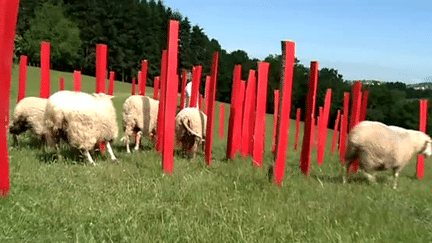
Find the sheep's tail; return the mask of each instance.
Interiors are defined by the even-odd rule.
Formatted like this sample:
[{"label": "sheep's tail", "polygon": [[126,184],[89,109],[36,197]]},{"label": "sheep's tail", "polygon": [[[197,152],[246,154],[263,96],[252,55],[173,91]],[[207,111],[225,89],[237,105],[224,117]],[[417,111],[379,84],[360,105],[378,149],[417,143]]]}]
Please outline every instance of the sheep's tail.
[{"label": "sheep's tail", "polygon": [[185,120],[186,119],[182,119],[182,123],[183,125],[192,135],[196,136],[202,140],[203,139],[202,136],[197,133],[191,129]]}]

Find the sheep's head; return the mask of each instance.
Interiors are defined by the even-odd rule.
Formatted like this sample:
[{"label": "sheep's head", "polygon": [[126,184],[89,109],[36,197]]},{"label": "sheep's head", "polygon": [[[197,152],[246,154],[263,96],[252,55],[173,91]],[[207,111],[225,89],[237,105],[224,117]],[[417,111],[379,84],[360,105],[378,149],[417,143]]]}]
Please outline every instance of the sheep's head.
[{"label": "sheep's head", "polygon": [[426,140],[425,145],[425,147],[422,153],[424,155],[427,157],[431,156],[432,154],[432,141],[431,139],[427,139],[429,140]]}]

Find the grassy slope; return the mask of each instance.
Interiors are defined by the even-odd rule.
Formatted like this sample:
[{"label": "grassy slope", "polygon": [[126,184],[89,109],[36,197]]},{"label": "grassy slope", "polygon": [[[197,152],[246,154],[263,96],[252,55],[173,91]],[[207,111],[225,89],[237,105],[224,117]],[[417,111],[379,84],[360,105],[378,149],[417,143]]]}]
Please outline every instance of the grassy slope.
[{"label": "grassy slope", "polygon": [[[336,155],[332,157],[327,149],[324,165],[317,168],[314,154],[310,178],[306,178],[298,171],[299,152],[293,151],[294,124],[291,120],[290,140],[285,180],[282,189],[268,182],[267,169],[273,160],[270,151],[273,119],[269,114],[267,120],[266,150],[263,170],[251,166],[251,158],[225,161],[226,139],[220,141],[216,133],[213,152],[214,162],[211,167],[206,167],[202,153],[194,163],[176,155],[174,175],[167,177],[160,169],[161,159],[148,145],[144,150],[130,155],[125,153],[124,147],[119,141],[115,143],[114,152],[120,160],[119,164],[112,163],[105,155],[96,156],[97,167],[87,165],[77,151],[69,151],[63,162],[57,162],[52,154],[44,154],[27,138],[22,147],[10,149],[11,193],[9,197],[0,199],[0,242],[7,242],[229,242],[431,242],[432,198],[430,191],[432,184],[432,170],[427,166],[423,182],[413,178],[415,167],[414,162],[402,172],[399,190],[391,190],[391,179],[386,172],[381,175],[379,185],[369,185],[357,175],[347,186],[340,183],[341,168]],[[130,84],[116,82],[114,103],[118,111],[119,126],[122,104],[129,94]],[[27,91],[27,96],[37,96],[39,92],[39,68],[29,68]],[[72,74],[52,71],[52,92],[58,90],[59,75],[64,75],[67,89],[72,89]],[[11,99],[11,107],[15,106],[17,87],[17,69],[14,69]],[[83,91],[94,92],[94,78],[83,76]],[[216,128],[219,123],[216,111]],[[152,94],[152,89],[147,87],[147,92]],[[329,130],[329,141],[333,133]]]}]

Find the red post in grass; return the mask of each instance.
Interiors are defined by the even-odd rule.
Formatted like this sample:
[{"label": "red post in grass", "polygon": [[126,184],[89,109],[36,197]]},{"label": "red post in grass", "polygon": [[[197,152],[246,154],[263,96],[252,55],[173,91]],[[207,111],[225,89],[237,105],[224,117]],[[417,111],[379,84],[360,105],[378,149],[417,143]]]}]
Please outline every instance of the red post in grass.
[{"label": "red post in grass", "polygon": [[105,83],[107,71],[107,45],[103,44],[97,44],[96,47],[96,93],[105,93]]},{"label": "red post in grass", "polygon": [[311,63],[309,81],[309,85],[307,99],[305,118],[304,132],[302,148],[301,155],[301,165],[300,163],[301,170],[307,177],[309,176],[311,160],[311,155],[312,145],[314,137],[312,137],[313,121],[314,123],[316,98],[318,79],[318,61],[312,61]]},{"label": "red post in grass", "polygon": [[143,60],[141,64],[140,82],[139,87],[139,95],[145,96],[146,94],[146,88],[148,72],[148,60]]},{"label": "red post in grass", "polygon": [[76,91],[80,92],[81,90],[81,71],[79,71],[75,70],[74,73],[74,91]]},{"label": "red post in grass", "polygon": [[283,180],[285,168],[286,152],[288,144],[289,131],[291,106],[291,99],[292,93],[293,79],[295,55],[295,42],[289,41],[282,41],[282,52],[281,71],[280,90],[281,94],[280,100],[280,104],[277,133],[276,142],[276,146],[274,171],[274,183],[281,186]]},{"label": "red post in grass", "polygon": [[187,81],[187,71],[184,69],[182,73],[181,93],[180,104],[180,110],[184,109],[189,104],[185,104],[186,89]]},{"label": "red post in grass", "polygon": [[335,150],[336,144],[338,136],[339,123],[340,121],[341,113],[339,109],[337,112],[337,116],[335,122],[333,136],[332,142],[332,146],[331,150],[333,156],[335,152]]},{"label": "red post in grass", "polygon": [[275,89],[274,92],[274,116],[273,133],[272,148],[272,152],[274,155],[275,151],[276,145],[277,125],[278,116],[279,104],[279,90]]},{"label": "red post in grass", "polygon": [[319,135],[318,136],[318,144],[317,157],[317,161],[318,165],[322,165],[323,163],[325,147],[326,146],[327,134],[328,121],[329,117],[331,102],[332,94],[332,90],[328,88],[326,94],[325,98],[325,102],[322,115],[320,119],[320,123],[321,125],[318,131]]},{"label": "red post in grass", "polygon": [[[248,153],[251,157],[252,155],[253,148],[254,134],[256,111],[256,104],[257,84],[256,73],[257,72],[253,71],[252,77],[249,77],[249,82],[251,82],[251,91],[252,95],[250,108],[249,125],[249,137],[248,142],[249,140],[249,146],[248,144],[249,149]],[[249,73],[249,76],[251,76],[251,73]]]},{"label": "red post in grass", "polygon": [[205,97],[204,105],[205,107],[205,113],[207,116],[208,112],[208,106],[209,108],[208,101],[209,93],[211,78],[210,76],[206,76],[205,93],[204,97]]},{"label": "red post in grass", "polygon": [[110,71],[109,74],[109,82],[108,95],[113,95],[114,89],[115,73],[114,71]]},{"label": "red post in grass", "polygon": [[166,86],[167,74],[166,76],[167,64],[167,50],[164,50],[162,54],[161,67],[160,89],[160,99],[158,112],[157,125],[157,136],[156,151],[160,153],[162,153],[163,149],[163,143],[164,125],[165,117],[164,119],[165,111],[164,113],[165,108]]},{"label": "red post in grass", "polygon": [[224,132],[225,116],[225,105],[222,103],[220,103],[220,111],[219,128],[219,138],[222,140],[224,137]]},{"label": "red post in grass", "polygon": [[50,43],[48,42],[41,42],[41,78],[40,97],[43,98],[49,98],[50,94]]},{"label": "red post in grass", "polygon": [[[422,132],[426,133],[427,121],[427,113],[428,101],[426,100],[420,100],[420,119],[419,130]],[[421,180],[424,176],[424,156],[422,155],[417,155],[417,163],[416,170],[417,178]]]},{"label": "red post in grass", "polygon": [[253,164],[262,168],[262,164],[264,153],[265,137],[266,115],[267,92],[268,76],[270,64],[266,62],[258,62],[258,78],[257,89],[256,112],[256,116],[254,132],[253,153],[252,151],[253,160]]},{"label": "red post in grass", "polygon": [[207,112],[207,117],[208,117],[207,121],[206,136],[205,149],[205,153],[206,161],[209,166],[211,165],[212,150],[213,138],[213,130],[215,107],[216,90],[217,84],[218,67],[219,61],[219,53],[215,52],[213,55],[211,74],[209,89],[209,94],[208,98],[206,97],[208,107]]},{"label": "red post in grass", "polygon": [[240,126],[241,130],[239,139],[238,144],[238,152],[242,153],[241,152],[242,142],[244,128],[243,125],[244,106],[245,93],[246,89],[246,82],[243,80],[241,80],[240,90],[239,95],[240,95],[239,102],[240,103],[239,107],[241,107],[241,110],[239,111],[240,121]]},{"label": "red post in grass", "polygon": [[227,159],[235,159],[235,154],[238,149],[238,143],[236,143],[241,134],[241,124],[239,118],[240,109],[238,104],[241,78],[241,73],[242,67],[241,65],[237,65],[234,67],[233,84],[231,96],[231,102],[229,122],[228,127],[227,150]]},{"label": "red post in grass", "polygon": [[366,89],[363,94],[361,105],[360,118],[359,118],[360,120],[358,121],[364,121],[366,119],[367,111],[367,105],[368,101],[369,91],[370,90]]},{"label": "red post in grass", "polygon": [[339,144],[340,160],[343,165],[345,164],[345,156],[347,133],[348,127],[349,107],[349,102],[350,96],[349,92],[345,92],[344,95],[344,108],[343,115],[341,118],[341,126],[339,138],[340,139]]},{"label": "red post in grass", "polygon": [[65,89],[64,86],[64,77],[60,77],[59,83],[60,89],[60,91],[63,91]]},{"label": "red post in grass", "polygon": [[[361,93],[362,86],[362,82],[358,81],[353,84],[353,99],[352,104],[351,119],[349,128],[350,132],[352,130],[354,126],[358,124],[360,120],[360,115],[362,96],[362,91]],[[358,168],[358,160],[357,160],[350,166],[350,171],[357,172]]]},{"label": "red post in grass", "polygon": [[190,100],[190,107],[198,108],[199,93],[199,89],[201,80],[202,70],[202,66],[197,66],[193,68],[192,75],[192,90]]},{"label": "red post in grass", "polygon": [[27,70],[28,57],[25,55],[21,55],[20,58],[19,78],[19,89],[18,94],[17,103],[22,99],[25,97],[26,82]]},{"label": "red post in grass", "polygon": [[158,100],[158,96],[159,90],[160,79],[158,75],[157,77],[154,78],[154,92],[153,96],[154,98],[152,99]]},{"label": "red post in grass", "polygon": [[[175,123],[175,119],[177,107],[177,99],[171,98],[172,97],[177,97],[178,93],[178,76],[177,72],[178,62],[178,52],[179,30],[179,22],[175,20],[170,20],[169,26],[168,41],[167,61],[166,92],[166,97],[170,97],[169,99],[165,99],[165,109],[163,143],[163,151],[162,155],[163,163],[163,169],[165,173],[169,174],[169,175],[173,173],[174,155]],[[209,133],[207,134],[206,141],[207,146],[207,141]]]},{"label": "red post in grass", "polygon": [[10,191],[9,168],[9,161],[7,141],[7,128],[9,121],[10,90],[12,67],[14,43],[15,30],[18,12],[19,0],[9,0],[7,1],[0,1],[0,41],[1,45],[0,52],[0,86],[3,92],[0,98],[0,174],[0,196],[7,196]]},{"label": "red post in grass", "polygon": [[295,142],[295,146],[294,148],[296,152],[298,149],[299,138],[300,128],[301,109],[302,108],[297,108],[296,113],[296,125]]},{"label": "red post in grass", "polygon": [[202,112],[203,110],[203,101],[204,99],[202,94],[200,94],[199,97],[199,108]]},{"label": "red post in grass", "polygon": [[244,105],[243,113],[242,130],[241,157],[246,157],[250,154],[249,151],[251,151],[251,141],[252,141],[251,128],[253,128],[252,124],[250,120],[253,105],[255,108],[255,104],[252,101],[255,94],[255,87],[256,83],[255,74],[255,70],[250,70],[245,92]]},{"label": "red post in grass", "polygon": [[131,93],[132,95],[136,95],[136,79],[134,76],[132,79],[132,89]]},{"label": "red post in grass", "polygon": [[[321,128],[322,125],[321,124],[323,109],[323,107],[319,107],[319,111],[318,114],[319,114],[316,119],[316,124],[314,124],[316,129],[318,132],[315,133],[313,137],[314,137],[313,144],[313,148],[316,149],[317,149],[318,145],[318,140],[320,140],[320,134],[319,132]],[[315,132],[314,128],[313,131],[314,132]]]}]

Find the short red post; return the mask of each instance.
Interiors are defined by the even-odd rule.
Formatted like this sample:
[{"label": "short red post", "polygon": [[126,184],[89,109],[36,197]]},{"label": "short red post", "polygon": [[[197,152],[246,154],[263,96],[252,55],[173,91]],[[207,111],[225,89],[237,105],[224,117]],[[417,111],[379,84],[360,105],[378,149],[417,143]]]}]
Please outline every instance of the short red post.
[{"label": "short red post", "polygon": [[208,102],[210,87],[211,78],[210,76],[206,76],[205,93],[204,97],[205,97],[204,105],[205,107],[205,114],[208,114],[208,106],[209,108]]},{"label": "short red post", "polygon": [[341,126],[339,138],[340,139],[339,144],[340,160],[343,165],[345,164],[345,157],[346,143],[348,126],[349,108],[349,102],[350,96],[349,92],[345,92],[344,95],[344,108],[343,115],[341,119]]},{"label": "short red post", "polygon": [[64,85],[64,80],[65,82],[64,77],[60,77],[59,84],[60,88],[60,92],[61,91],[65,90]]},{"label": "short red post", "polygon": [[160,89],[160,99],[158,112],[157,125],[157,136],[156,151],[160,153],[162,153],[163,149],[163,143],[164,125],[165,117],[164,119],[165,111],[164,113],[165,108],[166,86],[167,74],[166,76],[167,64],[167,50],[164,50],[162,54],[161,67]]},{"label": "short red post", "polygon": [[301,108],[297,108],[296,113],[296,125],[295,142],[295,146],[294,148],[296,152],[298,149],[299,138],[300,128],[301,111]]},{"label": "short red post", "polygon": [[222,103],[220,103],[220,111],[219,128],[219,138],[222,140],[224,137],[224,132],[225,116],[225,105]]},{"label": "short red post", "polygon": [[97,44],[96,47],[96,93],[105,93],[106,86],[105,82],[107,73],[107,45],[103,44]]},{"label": "short red post", "polygon": [[305,118],[304,132],[302,148],[301,155],[301,165],[300,163],[301,170],[307,177],[309,176],[311,160],[311,155],[312,145],[314,137],[312,137],[312,129],[314,124],[316,98],[318,79],[318,61],[312,61],[311,63],[309,81],[309,85],[307,99]]},{"label": "short red post", "polygon": [[19,78],[19,89],[18,94],[17,103],[22,99],[25,97],[26,85],[27,67],[28,61],[28,57],[25,55],[21,55],[20,58]]},{"label": "short red post", "polygon": [[74,73],[74,91],[76,91],[80,92],[81,90],[81,71],[79,71],[75,70]]},{"label": "short red post", "polygon": [[279,90],[275,89],[274,92],[274,116],[273,133],[272,148],[272,152],[274,155],[275,151],[276,144],[277,126],[278,115],[279,105]]},{"label": "short red post", "polygon": [[[171,98],[173,97],[177,97],[178,91],[178,76],[177,72],[178,62],[178,53],[179,31],[179,22],[175,20],[170,20],[169,26],[167,60],[167,72],[166,81],[167,79],[165,90],[166,88],[166,97],[170,97],[169,99],[165,99],[165,109],[163,143],[163,168],[164,172],[170,175],[173,171],[174,159],[175,119],[177,107],[177,99]],[[206,142],[206,147],[208,142],[208,135],[207,133]]]},{"label": "short red post", "polygon": [[160,77],[158,76],[154,78],[154,92],[153,96],[154,98],[152,99],[158,100],[159,88],[160,81]]},{"label": "short red post", "polygon": [[41,78],[40,97],[43,98],[49,98],[50,94],[50,43],[48,42],[41,42]]},{"label": "short red post", "polygon": [[146,88],[148,72],[148,60],[143,60],[141,64],[140,82],[139,87],[139,95],[145,96],[146,94]]},{"label": "short red post", "polygon": [[110,71],[109,74],[109,82],[108,95],[113,95],[114,89],[115,73],[114,71]]},{"label": "short red post", "polygon": [[325,98],[325,102],[323,110],[323,113],[320,120],[321,127],[319,129],[318,141],[317,160],[318,165],[322,165],[324,160],[324,155],[326,144],[327,136],[328,122],[330,110],[332,94],[332,90],[328,88],[326,94]]},{"label": "short red post", "polygon": [[243,113],[242,130],[241,157],[246,157],[250,154],[251,148],[251,141],[253,141],[251,130],[253,128],[253,124],[251,122],[251,116],[253,116],[252,111],[252,106],[255,107],[255,105],[252,100],[255,95],[255,87],[256,85],[255,70],[250,69],[249,74],[245,92],[244,105]]},{"label": "short red post", "polygon": [[[420,100],[420,119],[419,130],[422,132],[426,133],[427,121],[427,113],[428,101],[426,100]],[[417,162],[416,171],[417,177],[419,180],[423,179],[424,175],[424,156],[422,155],[417,155]]]},{"label": "short red post", "polygon": [[340,110],[337,111],[337,116],[335,122],[333,136],[332,142],[332,146],[331,150],[333,156],[334,155],[336,146],[337,139],[338,137],[338,133],[339,125],[341,114]]},{"label": "short red post", "polygon": [[235,154],[239,147],[235,145],[236,138],[239,138],[241,134],[241,127],[240,129],[241,124],[239,118],[239,114],[240,110],[238,107],[238,99],[240,87],[241,77],[242,65],[237,65],[234,67],[233,84],[231,96],[231,102],[229,122],[228,126],[227,149],[227,159],[235,159]]},{"label": "short red post", "polygon": [[363,94],[361,106],[360,116],[360,120],[358,121],[364,121],[366,119],[367,111],[367,106],[369,94],[369,90],[367,89],[366,89]]},{"label": "short red post", "polygon": [[186,89],[187,81],[187,72],[184,68],[182,74],[181,91],[180,106],[180,110],[185,109],[183,108],[187,107],[187,104],[185,104]]},{"label": "short red post", "polygon": [[257,89],[256,112],[256,116],[254,132],[253,153],[252,151],[253,160],[253,164],[262,168],[262,164],[264,153],[265,137],[266,115],[267,92],[268,76],[270,64],[266,62],[258,62],[258,78]]},{"label": "short red post", "polygon": [[136,79],[134,76],[132,79],[132,89],[131,93],[132,95],[136,95]]},{"label": "short red post", "polygon": [[219,61],[219,53],[215,52],[213,55],[211,74],[208,97],[206,97],[208,107],[207,112],[207,118],[208,116],[207,123],[206,133],[205,152],[206,162],[210,167],[211,163],[213,138],[213,130],[215,107],[216,90],[217,84],[218,67]]},{"label": "short red post", "polygon": [[197,66],[193,68],[192,75],[192,90],[190,100],[190,107],[192,107],[197,108],[198,104],[199,96],[199,89],[201,81],[202,70],[202,66]]},{"label": "short red post", "polygon": [[202,112],[203,110],[203,101],[204,99],[202,94],[200,94],[199,97],[199,108]]}]

